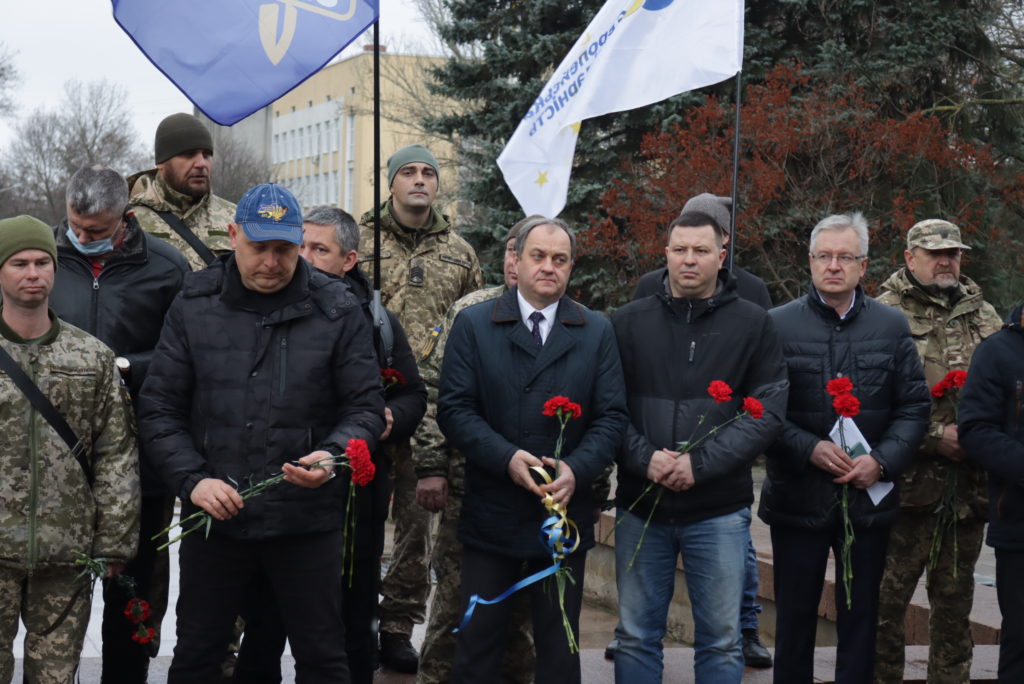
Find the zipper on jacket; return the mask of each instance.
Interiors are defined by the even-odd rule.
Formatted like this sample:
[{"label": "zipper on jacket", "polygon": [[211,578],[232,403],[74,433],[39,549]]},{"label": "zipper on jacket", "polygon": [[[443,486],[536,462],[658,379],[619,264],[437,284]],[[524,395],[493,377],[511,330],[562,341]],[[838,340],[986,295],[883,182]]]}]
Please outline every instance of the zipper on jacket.
[{"label": "zipper on jacket", "polygon": [[[38,455],[39,447],[37,429],[37,412],[34,406],[30,405],[29,428],[30,485],[28,514],[27,519],[27,569],[30,577],[35,567],[38,553],[37,532],[37,509],[39,497],[38,487],[39,469],[39,462]],[[30,359],[30,376],[34,384],[38,384],[38,380],[35,365]]]},{"label": "zipper on jacket", "polygon": [[1015,382],[1015,428],[1019,428],[1020,424],[1020,417],[1022,406],[1022,393],[1024,393],[1024,384],[1020,379]]},{"label": "zipper on jacket", "polygon": [[93,330],[98,330],[98,302],[100,285],[99,282],[99,276],[94,276],[93,280],[90,313],[90,319]]},{"label": "zipper on jacket", "polygon": [[694,360],[695,352],[695,340],[690,342],[688,360],[691,364]]},{"label": "zipper on jacket", "polygon": [[286,385],[287,352],[287,338],[282,338],[280,346],[280,352],[279,359],[280,363],[279,378],[279,393],[282,397],[285,393]]}]

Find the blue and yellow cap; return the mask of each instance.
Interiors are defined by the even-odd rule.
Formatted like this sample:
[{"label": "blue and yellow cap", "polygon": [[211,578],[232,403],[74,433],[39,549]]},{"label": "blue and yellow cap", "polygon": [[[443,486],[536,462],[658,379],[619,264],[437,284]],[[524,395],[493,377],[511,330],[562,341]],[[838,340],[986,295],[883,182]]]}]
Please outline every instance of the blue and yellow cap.
[{"label": "blue and yellow cap", "polygon": [[235,222],[240,225],[248,239],[255,242],[274,240],[283,240],[301,245],[303,240],[303,220],[300,204],[291,192],[273,182],[256,186],[247,191],[237,205],[235,217]]}]

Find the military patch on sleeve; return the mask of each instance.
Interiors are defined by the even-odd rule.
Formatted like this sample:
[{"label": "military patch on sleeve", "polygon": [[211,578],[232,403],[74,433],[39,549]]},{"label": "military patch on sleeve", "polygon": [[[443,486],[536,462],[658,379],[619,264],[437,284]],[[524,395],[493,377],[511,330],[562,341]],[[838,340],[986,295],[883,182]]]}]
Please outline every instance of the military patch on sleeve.
[{"label": "military patch on sleeve", "polygon": [[472,265],[469,260],[445,254],[441,254],[438,258],[442,261],[450,263],[466,269],[470,269]]},{"label": "military patch on sleeve", "polygon": [[443,327],[439,325],[432,329],[428,338],[421,350],[420,357],[421,361],[430,356],[436,346]]}]

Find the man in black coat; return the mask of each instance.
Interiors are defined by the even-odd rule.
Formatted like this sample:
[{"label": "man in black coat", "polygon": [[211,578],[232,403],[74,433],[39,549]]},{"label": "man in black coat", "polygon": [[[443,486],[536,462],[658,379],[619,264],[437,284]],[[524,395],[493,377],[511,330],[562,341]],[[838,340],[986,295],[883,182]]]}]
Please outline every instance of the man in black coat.
[{"label": "man in black coat", "polygon": [[[564,297],[575,254],[575,238],[565,222],[541,217],[523,223],[517,241],[517,285],[496,299],[471,306],[457,315],[446,346],[438,401],[438,423],[449,443],[462,452],[466,460],[465,497],[459,523],[459,539],[463,543],[462,586],[465,603],[473,594],[490,600],[527,576],[552,566],[552,555],[541,539],[541,525],[548,515],[541,499],[549,493],[555,503],[565,506],[579,529],[580,547],[562,561],[575,580],[564,584],[564,615],[574,635],[578,633],[586,551],[593,546],[594,505],[590,485],[610,463],[627,422],[621,367],[611,325],[607,320]],[[529,585],[536,650],[536,683],[579,683],[581,674],[578,653],[571,653],[553,578]],[[452,681],[477,683],[499,681],[510,602],[504,602],[477,606],[470,622],[459,632]],[[546,401],[557,396],[566,397],[581,407],[580,417],[567,420],[559,469],[551,483],[538,486],[529,468],[545,465],[553,468],[560,421],[543,413]]]},{"label": "man in black coat", "polygon": [[[380,560],[384,550],[385,528],[391,491],[388,474],[393,449],[409,449],[409,440],[426,410],[426,389],[405,333],[394,313],[382,308],[383,318],[377,318],[371,307],[372,290],[358,266],[359,231],[353,217],[343,210],[328,206],[316,206],[305,213],[300,254],[305,261],[324,272],[343,279],[361,304],[368,321],[374,326],[377,362],[384,374],[390,368],[384,388],[386,427],[374,459],[377,469],[376,476],[370,484],[356,489],[356,523],[351,564],[346,563],[342,578],[342,605],[350,673],[353,684],[371,684],[377,665],[377,613],[380,588]],[[285,646],[285,630],[278,610],[255,591],[256,599],[245,614],[245,632],[234,671],[234,680],[242,683],[259,681],[264,684],[281,682],[280,660]]]},{"label": "man in black coat", "polygon": [[[662,682],[662,639],[674,585],[677,558],[682,555],[694,621],[696,681],[739,684],[744,666],[740,621],[753,498],[751,463],[780,434],[788,387],[786,368],[772,321],[764,309],[737,296],[735,279],[724,269],[723,229],[710,215],[686,211],[670,224],[666,249],[670,291],[636,300],[614,313],[613,322],[621,354],[631,421],[619,459],[619,486],[617,494],[616,565],[620,621],[615,633],[620,643],[615,655],[616,681],[640,684]],[[735,395],[717,402],[708,393],[713,381],[726,382]],[[760,401],[764,409],[731,421],[744,409],[744,396]]]},{"label": "man in black coat", "polygon": [[[796,684],[812,682],[817,611],[830,547],[836,555],[837,656],[836,683],[872,682],[879,589],[885,560],[889,528],[899,513],[899,492],[891,491],[874,504],[867,490],[880,481],[893,483],[910,462],[926,431],[931,401],[920,361],[904,314],[866,296],[858,283],[866,270],[868,235],[866,222],[861,214],[827,216],[815,226],[810,237],[809,260],[812,282],[808,294],[770,312],[780,336],[790,379],[789,403],[782,437],[767,451],[767,476],[761,495],[759,516],[771,526],[777,619],[774,681],[778,684]],[[871,451],[853,458],[830,438],[838,417],[826,383],[839,377],[848,378],[860,409],[852,418]],[[851,588],[849,596],[841,578],[846,567],[843,557],[844,528],[840,502],[845,490],[855,538],[850,554]]]},{"label": "man in black coat", "polygon": [[[273,599],[281,610],[297,668],[305,682],[349,682],[340,594],[345,515],[349,478],[336,478],[332,460],[342,454],[351,440],[361,438],[372,452],[385,428],[384,405],[370,327],[357,299],[343,282],[313,269],[299,258],[303,218],[297,201],[286,189],[270,183],[252,188],[239,203],[230,235],[234,252],[189,277],[170,310],[142,393],[139,421],[149,458],[167,484],[183,501],[183,518],[202,509],[214,519],[208,535],[194,534],[184,537],[180,553],[181,582],[177,613],[177,644],[168,677],[169,684],[218,682],[224,653],[252,580],[261,572],[268,578]],[[237,489],[281,473],[285,481],[243,502]]]},{"label": "man in black coat", "polygon": [[969,457],[987,469],[990,514],[987,543],[995,549],[997,595],[1002,616],[998,673],[1000,683],[1024,682],[1024,591],[1020,581],[1024,571],[1024,420],[1024,308],[1019,306],[1011,314],[1005,328],[983,341],[975,351],[963,390],[958,419],[959,439]]},{"label": "man in black coat", "polygon": [[[130,392],[134,408],[162,328],[164,317],[189,270],[185,257],[172,246],[143,232],[129,207],[127,182],[117,171],[98,165],[84,165],[70,178],[66,191],[66,219],[54,228],[59,265],[49,303],[59,317],[99,338],[115,352],[119,369]],[[161,622],[166,612],[169,581],[169,564],[167,551],[157,552],[151,537],[170,524],[173,498],[143,457],[141,465],[142,501],[138,553],[123,571],[136,582],[135,594],[149,602],[153,614],[145,622],[157,635],[149,644],[138,644],[130,638],[137,628],[123,616],[125,607],[132,596],[120,582],[105,579],[102,631],[102,682],[145,684],[150,659],[158,653]]]}]

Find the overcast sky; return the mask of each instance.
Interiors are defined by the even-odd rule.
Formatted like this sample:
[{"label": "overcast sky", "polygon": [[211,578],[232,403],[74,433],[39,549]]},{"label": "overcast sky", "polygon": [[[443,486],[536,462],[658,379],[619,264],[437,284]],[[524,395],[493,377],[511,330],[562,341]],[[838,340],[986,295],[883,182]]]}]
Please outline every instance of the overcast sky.
[{"label": "overcast sky", "polygon": [[[15,52],[15,64],[21,77],[15,91],[16,117],[26,115],[37,108],[54,108],[62,97],[64,83],[72,78],[85,82],[104,79],[121,85],[128,89],[128,108],[133,113],[136,130],[147,148],[159,122],[167,114],[179,111],[192,111],[192,104],[169,80],[154,67],[114,21],[110,0],[20,0],[16,2],[6,2],[5,29],[0,39],[6,48]],[[426,29],[411,0],[380,0],[382,44],[411,46]],[[0,148],[6,147],[11,137],[13,120],[0,119]],[[361,36],[348,50],[357,50],[364,41]]]}]

